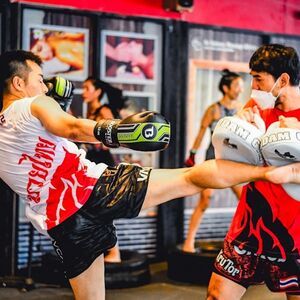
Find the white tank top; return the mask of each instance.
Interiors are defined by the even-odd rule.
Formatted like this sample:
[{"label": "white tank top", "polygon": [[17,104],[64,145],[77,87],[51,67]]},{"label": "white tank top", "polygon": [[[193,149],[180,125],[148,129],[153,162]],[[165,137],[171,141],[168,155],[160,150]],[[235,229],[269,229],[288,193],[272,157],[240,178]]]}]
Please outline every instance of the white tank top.
[{"label": "white tank top", "polygon": [[73,143],[64,138],[58,137],[46,131],[39,120],[31,114],[31,103],[36,98],[26,98],[16,101],[0,114],[0,176],[3,181],[26,202],[26,215],[38,230],[43,233],[64,221],[82,207],[89,197],[95,184],[108,165],[102,164],[96,165],[85,158],[85,151],[80,149]]}]

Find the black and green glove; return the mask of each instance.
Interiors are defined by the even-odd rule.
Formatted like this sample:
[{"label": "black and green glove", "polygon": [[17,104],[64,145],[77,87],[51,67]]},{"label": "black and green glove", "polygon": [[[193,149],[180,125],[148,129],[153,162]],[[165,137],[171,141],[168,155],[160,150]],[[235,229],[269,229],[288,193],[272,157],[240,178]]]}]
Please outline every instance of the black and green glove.
[{"label": "black and green glove", "polygon": [[45,79],[44,82],[47,86],[48,87],[48,91],[46,95],[51,97],[55,99],[60,105],[63,110],[66,111],[68,110],[72,102],[74,93],[73,95],[74,86],[72,82],[60,76],[59,76],[54,77],[49,79]]},{"label": "black and green glove", "polygon": [[120,146],[140,151],[156,151],[165,149],[168,145],[170,140],[170,124],[166,118],[156,112],[147,111],[132,115],[122,120],[104,120],[97,123],[94,129],[94,136],[107,147],[116,148]]}]

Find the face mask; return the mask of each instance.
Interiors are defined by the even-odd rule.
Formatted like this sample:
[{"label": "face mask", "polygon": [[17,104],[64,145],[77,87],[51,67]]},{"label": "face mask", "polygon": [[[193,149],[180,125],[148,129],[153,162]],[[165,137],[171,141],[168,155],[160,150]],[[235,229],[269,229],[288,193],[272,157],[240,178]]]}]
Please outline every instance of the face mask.
[{"label": "face mask", "polygon": [[269,108],[273,108],[275,104],[275,102],[280,95],[281,94],[281,90],[278,95],[278,96],[275,97],[272,93],[273,90],[276,85],[279,78],[278,78],[274,84],[271,90],[268,92],[260,90],[252,89],[251,95],[250,97],[263,109]]}]

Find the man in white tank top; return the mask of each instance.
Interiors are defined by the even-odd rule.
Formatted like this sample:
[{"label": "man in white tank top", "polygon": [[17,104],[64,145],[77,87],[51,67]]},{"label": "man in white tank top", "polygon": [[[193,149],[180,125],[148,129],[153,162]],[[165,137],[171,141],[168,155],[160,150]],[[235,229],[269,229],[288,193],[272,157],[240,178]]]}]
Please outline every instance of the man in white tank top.
[{"label": "man in white tank top", "polygon": [[[0,178],[25,201],[28,218],[40,232],[47,234],[52,238],[55,249],[63,263],[76,299],[93,300],[105,299],[103,252],[117,243],[112,221],[116,218],[137,216],[141,209],[146,209],[170,200],[198,193],[204,188],[224,188],[241,183],[266,178],[266,172],[281,180],[281,176],[282,168],[290,168],[290,166],[275,169],[252,166],[234,162],[212,160],[188,169],[160,170],[152,170],[130,165],[121,165],[116,168],[109,168],[104,164],[95,164],[85,159],[85,152],[69,141],[97,143],[99,139],[94,129],[97,124],[94,120],[78,119],[63,111],[55,100],[45,95],[47,88],[44,84],[40,58],[30,52],[20,50],[3,53],[0,57],[0,89],[2,97],[2,109],[0,113]],[[298,175],[289,180],[300,182]],[[232,172],[232,168],[238,168],[239,172]]]}]

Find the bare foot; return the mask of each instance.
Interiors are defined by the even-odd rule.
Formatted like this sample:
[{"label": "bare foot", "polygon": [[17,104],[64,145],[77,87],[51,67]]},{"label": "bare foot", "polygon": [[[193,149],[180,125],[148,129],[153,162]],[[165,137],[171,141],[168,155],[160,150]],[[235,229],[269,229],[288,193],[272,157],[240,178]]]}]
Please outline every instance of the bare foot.
[{"label": "bare foot", "polygon": [[185,253],[186,252],[195,253],[196,252],[195,249],[194,244],[192,245],[190,245],[186,243],[184,243],[182,249]]},{"label": "bare foot", "polygon": [[266,179],[272,182],[277,184],[290,183],[300,183],[300,163],[293,163],[295,164],[291,164],[273,169],[267,172],[266,173]]}]

